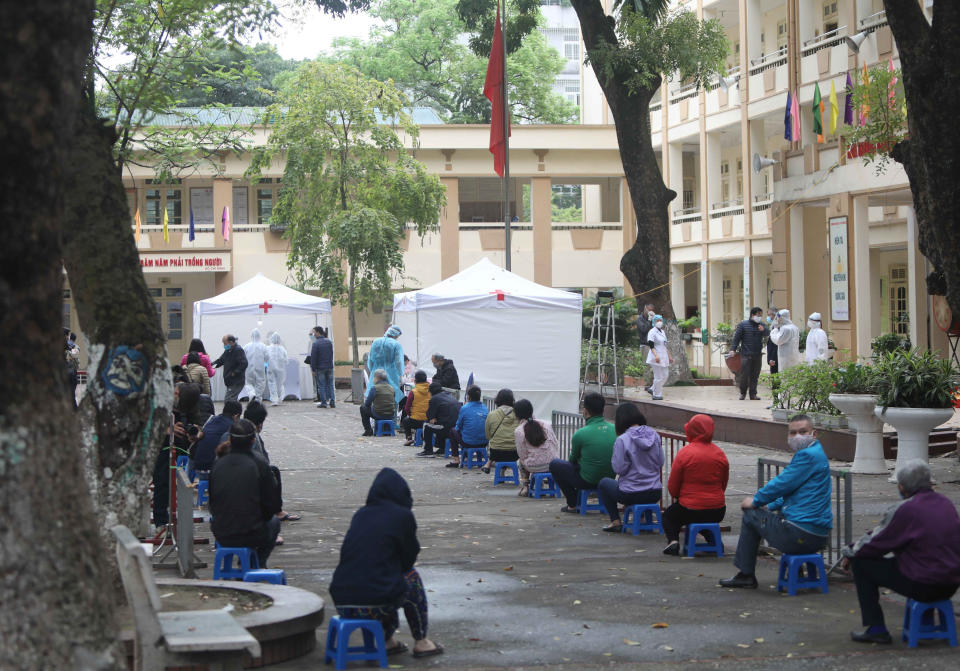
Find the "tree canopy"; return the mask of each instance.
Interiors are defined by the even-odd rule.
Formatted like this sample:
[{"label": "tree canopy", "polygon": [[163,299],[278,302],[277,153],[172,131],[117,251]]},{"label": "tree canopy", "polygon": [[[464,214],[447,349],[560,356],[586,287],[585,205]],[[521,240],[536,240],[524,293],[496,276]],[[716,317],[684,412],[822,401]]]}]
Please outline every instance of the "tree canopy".
[{"label": "tree canopy", "polygon": [[187,87],[178,84],[175,98],[178,107],[201,107],[213,104],[219,105],[263,107],[274,102],[273,95],[278,89],[283,75],[294,71],[301,65],[300,61],[282,58],[273,45],[259,44],[254,46],[227,44],[203,50],[202,59],[206,64],[204,72]]}]

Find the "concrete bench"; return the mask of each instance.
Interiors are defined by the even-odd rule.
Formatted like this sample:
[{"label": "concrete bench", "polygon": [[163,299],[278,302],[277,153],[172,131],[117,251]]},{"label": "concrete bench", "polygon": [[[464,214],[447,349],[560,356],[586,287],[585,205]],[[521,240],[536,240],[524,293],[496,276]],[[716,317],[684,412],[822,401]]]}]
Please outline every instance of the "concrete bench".
[{"label": "concrete bench", "polygon": [[260,643],[228,613],[222,610],[211,610],[160,612],[161,603],[147,555],[137,539],[126,526],[118,525],[111,530],[117,539],[117,558],[126,595],[134,617],[135,633],[134,668],[143,671],[164,671],[167,667],[206,665],[211,669],[242,670],[245,652],[255,658],[261,655]]}]

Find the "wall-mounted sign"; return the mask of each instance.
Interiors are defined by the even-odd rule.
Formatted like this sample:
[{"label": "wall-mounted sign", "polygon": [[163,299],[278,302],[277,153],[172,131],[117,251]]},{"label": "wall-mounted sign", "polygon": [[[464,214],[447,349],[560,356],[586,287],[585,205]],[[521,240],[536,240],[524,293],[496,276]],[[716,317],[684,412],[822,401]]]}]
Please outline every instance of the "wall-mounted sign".
[{"label": "wall-mounted sign", "polygon": [[831,315],[833,321],[849,321],[849,302],[848,229],[846,217],[834,217],[829,219],[830,251],[830,260],[829,264],[831,297]]},{"label": "wall-mounted sign", "polygon": [[140,264],[144,273],[208,272],[225,272],[231,270],[231,257],[229,252],[197,252],[193,253],[140,253]]}]

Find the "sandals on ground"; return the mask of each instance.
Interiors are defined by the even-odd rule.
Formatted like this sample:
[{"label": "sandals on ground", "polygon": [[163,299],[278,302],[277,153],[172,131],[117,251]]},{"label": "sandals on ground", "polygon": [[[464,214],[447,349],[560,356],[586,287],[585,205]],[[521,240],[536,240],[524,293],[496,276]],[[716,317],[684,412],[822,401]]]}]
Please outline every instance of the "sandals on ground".
[{"label": "sandals on ground", "polygon": [[397,645],[387,649],[385,653],[389,656],[400,654],[407,652],[409,648],[407,644],[403,642],[399,642]]},{"label": "sandals on ground", "polygon": [[415,649],[412,655],[415,658],[423,658],[443,654],[444,650],[443,646],[438,643],[435,643],[435,648],[429,650],[421,651],[417,651]]},{"label": "sandals on ground", "polygon": [[525,497],[529,495],[529,486],[527,485],[523,485],[518,492],[517,496],[521,497]]}]

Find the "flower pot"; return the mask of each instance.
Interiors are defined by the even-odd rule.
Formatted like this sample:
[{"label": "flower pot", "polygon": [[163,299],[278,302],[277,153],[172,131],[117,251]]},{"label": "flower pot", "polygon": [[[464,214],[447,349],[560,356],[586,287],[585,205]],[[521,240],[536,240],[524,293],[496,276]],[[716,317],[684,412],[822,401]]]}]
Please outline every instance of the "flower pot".
[{"label": "flower pot", "polygon": [[830,394],[829,401],[847,416],[849,424],[857,431],[855,456],[851,469],[852,473],[867,474],[886,474],[887,470],[884,458],[882,436],[883,424],[874,413],[878,396],[870,394]]},{"label": "flower pot", "polygon": [[929,434],[932,429],[946,422],[952,418],[954,412],[953,408],[909,408],[889,407],[885,410],[879,406],[875,410],[875,415],[881,420],[894,426],[898,435],[898,443],[896,469],[891,479],[891,483],[896,481],[896,474],[905,463],[914,459],[921,459],[928,463]]},{"label": "flower pot", "polygon": [[831,429],[846,429],[848,425],[845,417],[841,415],[832,415],[824,413],[814,412],[808,413],[812,416],[816,423],[820,428]]},{"label": "flower pot", "polygon": [[790,416],[796,412],[788,408],[771,408],[772,415],[773,421],[788,421]]}]

